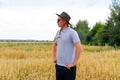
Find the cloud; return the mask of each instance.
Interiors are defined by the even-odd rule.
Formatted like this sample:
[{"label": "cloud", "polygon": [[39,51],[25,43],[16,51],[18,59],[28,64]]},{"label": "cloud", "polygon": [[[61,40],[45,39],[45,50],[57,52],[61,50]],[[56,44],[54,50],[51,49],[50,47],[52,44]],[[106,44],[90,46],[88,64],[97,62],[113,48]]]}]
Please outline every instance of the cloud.
[{"label": "cloud", "polygon": [[86,0],[62,0],[58,1],[54,0],[17,0],[8,0],[10,1],[4,0],[0,0],[0,2],[5,3],[10,6],[6,8],[0,8],[0,39],[29,39],[48,40],[53,40],[55,34],[59,28],[58,27],[56,22],[57,18],[56,13],[60,14],[63,10],[64,11],[68,12],[71,16],[72,18],[70,22],[74,24],[74,26],[77,22],[77,21],[81,19],[82,20],[86,19],[89,23],[89,26],[93,26],[96,22],[97,21],[104,21],[108,14],[107,15],[107,11],[109,14],[108,7],[106,6],[110,5],[108,3],[104,5],[101,5],[102,2],[105,2],[105,4],[107,0],[103,1],[104,0],[97,1],[99,2],[98,4],[96,0],[91,1],[93,2]]},{"label": "cloud", "polygon": [[25,8],[23,9],[19,8],[15,9],[16,8],[9,8],[11,9],[6,9],[0,10],[0,12],[3,12],[1,13],[0,14],[1,15],[3,16],[0,16],[0,28],[1,26],[0,33],[0,38],[3,39],[31,39],[48,40],[53,40],[53,38],[58,28],[59,27],[55,27],[58,25],[55,25],[56,23],[53,17],[54,13],[52,15],[49,9],[41,8],[33,8],[29,9]]},{"label": "cloud", "polygon": [[0,7],[4,7],[8,4],[8,0],[0,0]]}]

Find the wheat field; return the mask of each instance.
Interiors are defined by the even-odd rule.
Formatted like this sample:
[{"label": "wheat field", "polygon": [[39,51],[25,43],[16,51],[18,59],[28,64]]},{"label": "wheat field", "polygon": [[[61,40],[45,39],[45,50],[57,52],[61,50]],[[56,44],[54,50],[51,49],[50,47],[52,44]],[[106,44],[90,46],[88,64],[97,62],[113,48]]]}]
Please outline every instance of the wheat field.
[{"label": "wheat field", "polygon": [[[52,42],[12,42],[4,42],[0,43],[0,80],[55,80],[55,65],[52,61],[51,55],[52,51]],[[109,46],[88,46],[82,45],[83,49],[79,61],[77,65],[77,71],[76,80],[120,80],[120,51],[119,49],[115,49]]]}]

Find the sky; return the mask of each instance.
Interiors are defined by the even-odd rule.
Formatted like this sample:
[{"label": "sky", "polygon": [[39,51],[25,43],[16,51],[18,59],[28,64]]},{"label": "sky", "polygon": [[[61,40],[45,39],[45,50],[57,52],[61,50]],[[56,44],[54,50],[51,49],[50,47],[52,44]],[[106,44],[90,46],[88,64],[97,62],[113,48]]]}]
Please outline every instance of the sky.
[{"label": "sky", "polygon": [[101,22],[104,23],[109,15],[110,14],[110,10],[109,7],[111,3],[111,0],[0,0],[0,39],[11,39],[30,40],[53,40],[56,33],[59,29],[59,28],[57,25],[57,17],[56,13],[60,14],[64,11],[68,13],[71,17],[70,23],[71,23],[74,25],[76,25],[79,20],[87,20],[90,28],[97,22]]}]

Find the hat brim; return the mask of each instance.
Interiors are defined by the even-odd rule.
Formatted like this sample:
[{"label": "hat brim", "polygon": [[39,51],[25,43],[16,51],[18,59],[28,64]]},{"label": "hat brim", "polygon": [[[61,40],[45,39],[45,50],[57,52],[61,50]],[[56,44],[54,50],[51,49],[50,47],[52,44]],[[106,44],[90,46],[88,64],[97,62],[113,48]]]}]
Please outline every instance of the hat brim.
[{"label": "hat brim", "polygon": [[63,18],[61,15],[57,14],[56,15],[58,16],[62,18]]}]

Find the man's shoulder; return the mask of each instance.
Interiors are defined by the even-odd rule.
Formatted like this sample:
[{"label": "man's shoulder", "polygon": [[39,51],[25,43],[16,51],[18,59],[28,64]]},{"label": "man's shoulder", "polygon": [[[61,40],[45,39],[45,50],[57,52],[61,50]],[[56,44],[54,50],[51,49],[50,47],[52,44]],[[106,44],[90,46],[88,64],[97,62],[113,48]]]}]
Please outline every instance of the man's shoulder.
[{"label": "man's shoulder", "polygon": [[75,30],[72,28],[70,28],[70,32],[73,33],[77,33],[76,30]]}]

